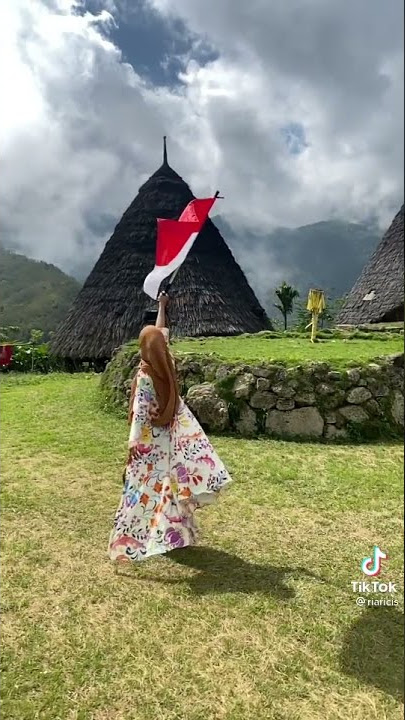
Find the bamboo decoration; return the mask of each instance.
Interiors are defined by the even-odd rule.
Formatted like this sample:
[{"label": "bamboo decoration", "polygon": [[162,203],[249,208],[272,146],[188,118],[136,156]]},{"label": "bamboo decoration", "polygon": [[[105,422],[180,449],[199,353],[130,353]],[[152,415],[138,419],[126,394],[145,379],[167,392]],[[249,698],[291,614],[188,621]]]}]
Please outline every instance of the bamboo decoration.
[{"label": "bamboo decoration", "polygon": [[319,315],[325,310],[326,306],[325,296],[324,291],[317,289],[311,289],[309,292],[307,306],[307,310],[312,313],[312,318],[311,322],[307,327],[307,328],[311,327],[311,342],[314,343],[317,341],[317,337],[318,323]]}]

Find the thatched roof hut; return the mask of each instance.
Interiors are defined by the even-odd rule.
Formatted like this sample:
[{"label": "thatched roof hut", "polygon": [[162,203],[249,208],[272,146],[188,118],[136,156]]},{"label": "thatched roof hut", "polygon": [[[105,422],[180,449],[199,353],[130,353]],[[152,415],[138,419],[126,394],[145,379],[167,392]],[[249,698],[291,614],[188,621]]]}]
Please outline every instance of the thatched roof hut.
[{"label": "thatched roof hut", "polygon": [[402,206],[382,240],[346,299],[337,321],[338,325],[355,325],[402,321],[404,320],[404,206]]},{"label": "thatched roof hut", "polygon": [[[193,198],[190,188],[168,164],[165,144],[162,165],[140,189],[138,194],[121,219],[75,301],[66,319],[58,329],[52,341],[52,351],[61,357],[84,360],[109,359],[116,348],[138,335],[144,323],[144,315],[154,304],[142,291],[144,279],[154,266],[155,256],[157,217],[177,219],[185,207]],[[243,272],[212,221],[208,220],[178,274],[170,292],[172,298],[169,310],[170,326],[173,336],[221,336],[257,332],[269,328],[269,322]]]}]

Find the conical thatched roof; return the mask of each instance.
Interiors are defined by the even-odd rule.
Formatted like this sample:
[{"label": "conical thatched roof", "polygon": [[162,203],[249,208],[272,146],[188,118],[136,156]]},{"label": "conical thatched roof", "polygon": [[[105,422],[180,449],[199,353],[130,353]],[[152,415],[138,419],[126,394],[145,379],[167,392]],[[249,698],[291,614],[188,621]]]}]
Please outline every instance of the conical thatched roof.
[{"label": "conical thatched roof", "polygon": [[338,324],[356,325],[372,323],[400,321],[404,319],[404,206],[402,206],[375,252],[372,256],[346,300],[338,318]]},{"label": "conical thatched roof", "polygon": [[[138,336],[143,324],[144,312],[154,305],[142,290],[145,276],[153,269],[155,258],[157,217],[177,219],[193,196],[189,187],[168,164],[165,147],[163,164],[140,189],[138,195],[124,214],[73,305],[66,319],[56,332],[52,344],[52,351],[60,356],[77,359],[109,358],[118,346]],[[197,239],[189,256],[179,272],[171,290],[171,301],[169,310],[171,333],[178,336],[230,335],[256,332],[269,328],[269,321],[235,259],[212,221],[208,220]]]}]

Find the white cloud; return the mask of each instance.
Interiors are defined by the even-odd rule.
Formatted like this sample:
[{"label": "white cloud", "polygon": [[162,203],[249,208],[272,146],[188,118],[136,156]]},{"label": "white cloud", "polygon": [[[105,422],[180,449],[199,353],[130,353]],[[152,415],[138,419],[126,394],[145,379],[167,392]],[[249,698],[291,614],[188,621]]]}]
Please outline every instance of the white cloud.
[{"label": "white cloud", "polygon": [[[251,0],[248,4],[241,0],[148,0],[156,12],[182,18],[193,33],[217,48],[220,57],[202,67],[192,60],[183,68],[181,88],[155,88],[148,86],[130,65],[124,63],[119,50],[108,40],[105,31],[120,7],[120,0],[99,0],[100,15],[74,13],[79,3],[72,0],[2,0],[0,31],[2,168],[4,181],[0,207],[4,240],[37,257],[47,259],[68,269],[97,254],[106,239],[93,229],[102,215],[118,218],[136,193],[139,186],[159,164],[161,135],[169,134],[171,164],[185,177],[196,194],[220,189],[226,198],[221,208],[236,227],[245,224],[264,232],[273,225],[296,225],[336,216],[354,220],[375,212],[386,225],[401,201],[403,189],[403,94],[401,8],[399,0],[383,5],[376,0],[341,1],[327,0]],[[304,126],[306,146],[301,154],[290,154],[281,129],[295,124]]]},{"label": "white cloud", "polygon": [[45,258],[66,267],[77,265],[82,257],[92,257],[104,240],[90,231],[88,220],[102,213],[116,215],[123,210],[149,165],[143,146],[162,134],[162,127],[154,121],[151,110],[143,103],[143,83],[130,67],[122,63],[120,53],[100,32],[101,27],[112,19],[105,11],[96,19],[89,14],[83,16],[71,14],[75,3],[59,0],[57,11],[31,0],[14,0],[3,7],[1,64],[3,71],[1,82],[2,104],[8,111],[0,115],[3,178],[7,179],[2,196],[3,239],[36,257]]},{"label": "white cloud", "polygon": [[[241,198],[243,187],[256,187],[259,202],[250,197],[262,223],[263,215],[271,222],[291,225],[333,215],[357,219],[375,211],[385,225],[401,200],[403,189],[403,61],[402,4],[399,0],[383,5],[377,0],[340,0],[290,0],[252,0],[248,3],[224,0],[220,3],[209,0],[148,0],[154,9],[169,17],[180,16],[193,32],[199,32],[209,39],[220,53],[219,59],[203,69],[189,68],[186,74],[190,96],[209,118],[213,140],[218,142],[223,152],[222,170],[228,186]],[[303,124],[308,147],[300,156],[287,155],[279,129],[293,122]]]}]

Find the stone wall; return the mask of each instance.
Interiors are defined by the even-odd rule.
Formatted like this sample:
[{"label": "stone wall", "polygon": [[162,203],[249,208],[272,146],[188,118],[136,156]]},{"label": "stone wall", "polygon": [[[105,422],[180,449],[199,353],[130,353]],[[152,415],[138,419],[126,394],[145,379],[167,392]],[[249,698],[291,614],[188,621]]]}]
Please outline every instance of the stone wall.
[{"label": "stone wall", "polygon": [[[404,424],[404,355],[385,357],[367,365],[338,370],[325,363],[310,363],[290,368],[280,364],[246,365],[228,365],[214,356],[178,355],[176,361],[181,391],[187,403],[207,431],[233,432],[245,437],[253,437],[264,434],[276,438],[310,439],[324,441],[369,440],[402,436]],[[103,386],[122,408],[126,408],[132,373],[137,361],[136,356],[132,355],[128,374],[107,369]]]}]

